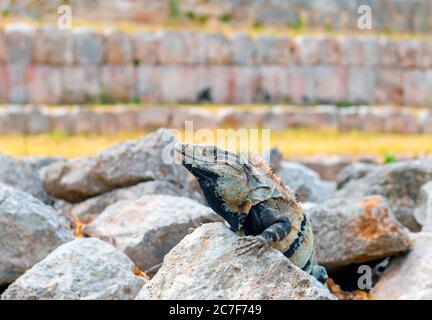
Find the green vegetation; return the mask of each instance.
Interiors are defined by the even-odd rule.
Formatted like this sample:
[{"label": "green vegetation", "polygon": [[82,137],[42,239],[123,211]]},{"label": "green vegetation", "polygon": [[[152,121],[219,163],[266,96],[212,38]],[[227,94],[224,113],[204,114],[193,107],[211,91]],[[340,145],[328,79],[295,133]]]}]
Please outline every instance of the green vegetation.
[{"label": "green vegetation", "polygon": [[389,164],[397,162],[397,158],[394,154],[390,153],[384,153],[383,157],[384,159],[384,163]]},{"label": "green vegetation", "polygon": [[194,21],[196,18],[196,16],[194,12],[190,11],[189,11],[187,12],[186,13],[186,17],[190,20]]},{"label": "green vegetation", "polygon": [[10,11],[9,9],[4,9],[2,12],[2,17],[5,18],[9,16],[11,12]]},{"label": "green vegetation", "polygon": [[106,105],[111,103],[112,102],[107,93],[103,91],[100,94],[98,102],[100,104]]},{"label": "green vegetation", "polygon": [[253,28],[256,30],[262,29],[264,27],[263,23],[259,21],[255,21],[253,25]]},{"label": "green vegetation", "polygon": [[288,27],[297,31],[303,30],[305,28],[305,24],[306,25],[304,20],[303,17],[299,16],[297,16],[295,20],[291,22],[288,22]]},{"label": "green vegetation", "polygon": [[172,21],[175,21],[179,19],[181,15],[180,5],[179,4],[178,0],[169,0],[168,3],[169,16]]},{"label": "green vegetation", "polygon": [[353,103],[352,102],[344,101],[339,101],[341,102],[336,102],[335,105],[337,108],[341,108],[352,107],[353,105]]},{"label": "green vegetation", "polygon": [[230,23],[232,20],[232,15],[230,14],[224,14],[220,16],[219,19],[221,22],[226,23]]}]

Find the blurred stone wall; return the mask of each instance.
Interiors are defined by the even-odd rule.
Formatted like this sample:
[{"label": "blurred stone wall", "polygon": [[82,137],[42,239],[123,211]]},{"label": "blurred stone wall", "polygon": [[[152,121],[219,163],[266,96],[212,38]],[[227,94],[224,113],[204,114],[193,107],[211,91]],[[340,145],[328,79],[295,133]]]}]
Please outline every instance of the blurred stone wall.
[{"label": "blurred stone wall", "polygon": [[406,134],[425,133],[432,134],[432,110],[392,107],[376,107],[356,106],[340,108],[331,105],[308,107],[271,106],[264,108],[256,108],[244,109],[233,107],[227,107],[216,110],[189,106],[151,107],[117,106],[113,108],[87,108],[80,106],[55,108],[39,105],[9,105],[0,108],[0,134],[39,134],[53,132],[63,132],[69,134],[112,134],[128,132],[150,131],[163,127],[185,129],[185,121],[192,121],[194,130],[204,128],[208,129],[227,128],[265,128],[277,131],[282,131],[289,128],[328,129],[338,130],[343,132],[353,130],[374,133],[380,132],[387,133],[402,133]]},{"label": "blurred stone wall", "polygon": [[389,32],[414,32],[427,33],[431,31],[432,4],[430,0],[283,0],[43,0],[3,0],[0,5],[3,15],[23,16],[39,20],[46,20],[55,19],[59,5],[68,4],[72,8],[74,19],[79,19],[99,21],[131,21],[149,23],[163,23],[174,20],[178,22],[197,19],[201,21],[218,20],[236,25],[243,24],[250,24],[276,25],[284,27],[322,29],[340,31],[352,30],[357,31],[357,10],[360,5],[369,5],[372,10],[374,31]]},{"label": "blurred stone wall", "polygon": [[432,106],[432,41],[427,39],[403,40],[372,36],[362,37],[323,35],[291,36],[260,35],[254,38],[240,33],[229,37],[219,34],[168,31],[152,33],[142,31],[130,34],[115,30],[101,32],[88,29],[61,30],[55,27],[46,26],[35,28],[21,24],[11,24],[0,30],[0,101],[7,103],[45,103],[49,104],[76,103],[144,102],[189,103],[206,101],[220,103],[249,103],[256,102],[306,104],[386,104]]}]

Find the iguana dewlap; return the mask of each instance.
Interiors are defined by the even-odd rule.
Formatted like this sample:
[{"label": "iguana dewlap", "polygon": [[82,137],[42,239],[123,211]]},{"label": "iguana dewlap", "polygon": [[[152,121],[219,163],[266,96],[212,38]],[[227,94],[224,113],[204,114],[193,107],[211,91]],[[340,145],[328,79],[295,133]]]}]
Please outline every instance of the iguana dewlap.
[{"label": "iguana dewlap", "polygon": [[175,149],[182,160],[182,164],[196,177],[210,207],[227,221],[233,231],[243,236],[238,250],[239,254],[257,252],[259,257],[267,248],[272,247],[280,251],[297,266],[316,277],[320,282],[326,282],[327,274],[323,267],[314,265],[313,261],[314,253],[314,241],[312,227],[309,220],[297,202],[292,191],[287,187],[273,174],[268,166],[259,157],[246,154],[233,153],[213,146],[182,144]]}]

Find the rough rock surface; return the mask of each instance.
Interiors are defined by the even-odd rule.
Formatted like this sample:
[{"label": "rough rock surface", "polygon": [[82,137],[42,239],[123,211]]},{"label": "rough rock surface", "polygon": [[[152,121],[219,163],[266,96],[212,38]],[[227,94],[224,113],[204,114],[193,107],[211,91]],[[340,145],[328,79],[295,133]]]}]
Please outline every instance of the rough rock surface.
[{"label": "rough rock surface", "polygon": [[197,192],[187,192],[171,182],[165,181],[149,181],[147,182],[143,182],[133,186],[116,189],[86,200],[78,204],[74,204],[65,208],[63,214],[74,219],[78,218],[82,223],[89,223],[108,207],[117,202],[127,200],[131,201],[139,198],[144,195],[161,194],[166,195],[190,197],[200,201],[200,202],[204,201],[198,195],[194,196]]},{"label": "rough rock surface", "polygon": [[432,263],[432,249],[431,245],[432,241],[432,232],[421,232],[410,234],[413,241],[411,251],[405,255],[402,255],[393,260],[371,292],[372,295],[378,299],[397,299],[407,295],[414,295],[419,293],[424,290],[432,288]]},{"label": "rough rock surface", "polygon": [[238,245],[238,236],[231,231],[221,223],[211,223],[202,226],[186,237],[166,255],[162,267],[151,281],[145,285],[138,295],[137,299],[259,299],[335,299],[329,290],[312,277],[295,266],[278,251],[274,249],[267,251],[258,259],[253,255],[238,256],[235,251]]},{"label": "rough rock surface", "polygon": [[413,231],[419,231],[419,226],[413,215],[414,209],[417,205],[420,189],[423,185],[432,179],[432,163],[425,161],[405,161],[397,163],[385,165],[365,175],[359,179],[350,181],[335,193],[335,197],[341,197],[345,198],[350,197],[376,195],[381,195],[387,198],[394,214],[399,221]]},{"label": "rough rock surface", "polygon": [[188,186],[184,184],[188,173],[180,164],[168,164],[164,162],[163,156],[169,157],[169,150],[175,140],[168,129],[160,129],[141,139],[124,142],[106,150],[96,157],[86,157],[73,159],[63,163],[55,163],[47,167],[44,171],[44,184],[49,193],[54,196],[72,202],[78,202],[114,189],[134,185],[144,181],[159,180],[170,181],[177,184],[180,188]]},{"label": "rough rock surface", "polygon": [[430,230],[432,227],[432,181],[427,183],[421,187],[420,194],[418,200],[418,205],[414,212],[414,216],[417,222],[423,227],[422,230]]},{"label": "rough rock surface", "polygon": [[286,185],[293,189],[297,194],[299,201],[305,201],[319,203],[326,201],[332,194],[335,190],[335,183],[333,182],[321,180],[318,174],[312,170],[300,164],[291,162],[283,161],[281,164],[280,168],[276,173]]},{"label": "rough rock surface", "polygon": [[346,167],[338,174],[336,178],[337,188],[340,189],[349,182],[353,180],[358,180],[379,167],[378,165],[364,162],[356,162]]},{"label": "rough rock surface", "polygon": [[33,170],[38,171],[47,166],[53,163],[61,161],[65,161],[65,159],[60,157],[48,157],[30,156],[32,157],[27,157],[23,159],[26,163],[30,165]]},{"label": "rough rock surface", "polygon": [[356,199],[352,198],[332,199],[320,205],[303,207],[310,218],[313,228],[316,246],[316,260],[321,264],[332,269],[355,263],[360,263],[393,255],[409,248],[408,230],[399,223],[392,213],[386,200],[379,195]]},{"label": "rough rock surface", "polygon": [[2,299],[7,300],[17,299],[24,300],[67,299],[133,299],[145,283],[144,279],[133,274],[134,264],[128,257],[108,243],[94,238],[79,238],[59,247],[43,260],[34,266],[12,284],[2,295]]},{"label": "rough rock surface", "polygon": [[417,292],[413,292],[408,294],[402,295],[400,298],[399,296],[399,300],[432,300],[432,289],[426,289]]},{"label": "rough rock surface", "polygon": [[8,156],[0,154],[0,182],[17,188],[31,194],[46,203],[50,201],[49,197],[44,188],[42,181],[39,177],[38,170],[35,170],[30,164],[25,161]]},{"label": "rough rock surface", "polygon": [[121,201],[109,207],[92,222],[84,227],[84,233],[96,237],[109,240],[117,247],[125,252],[143,271],[160,264],[165,256],[187,233],[189,227],[196,227],[203,223],[223,220],[208,207],[202,205],[195,201],[188,198],[163,195],[146,195],[135,201]]},{"label": "rough rock surface", "polygon": [[31,195],[19,190],[0,183],[0,285],[10,283],[22,274],[33,265],[42,259],[58,246],[67,241],[72,240],[72,232],[65,226],[63,221],[58,217],[53,209]]}]

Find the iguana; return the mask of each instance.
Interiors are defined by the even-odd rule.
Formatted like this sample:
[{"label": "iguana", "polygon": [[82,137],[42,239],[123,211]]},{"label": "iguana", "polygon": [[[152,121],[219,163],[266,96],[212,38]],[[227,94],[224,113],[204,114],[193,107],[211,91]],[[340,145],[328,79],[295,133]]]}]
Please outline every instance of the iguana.
[{"label": "iguana", "polygon": [[239,255],[256,252],[258,257],[267,249],[272,247],[280,251],[293,263],[316,278],[324,284],[327,279],[327,274],[324,267],[313,264],[314,248],[314,242],[311,224],[308,218],[303,212],[292,191],[282,183],[280,179],[275,176],[267,164],[257,156],[250,154],[233,153],[213,146],[209,146],[179,143],[175,149],[183,164],[196,178],[210,207],[226,220],[232,230],[242,236],[240,245],[237,249]]}]

